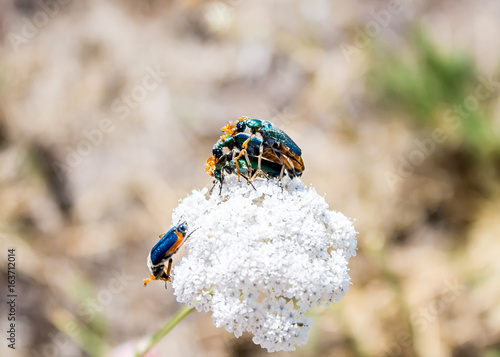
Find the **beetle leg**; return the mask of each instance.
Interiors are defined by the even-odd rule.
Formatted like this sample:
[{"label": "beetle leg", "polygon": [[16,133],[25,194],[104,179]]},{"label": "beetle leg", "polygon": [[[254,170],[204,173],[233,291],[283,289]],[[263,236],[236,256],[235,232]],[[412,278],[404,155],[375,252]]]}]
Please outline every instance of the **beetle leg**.
[{"label": "beetle leg", "polygon": [[149,278],[145,279],[144,280],[144,285],[142,286],[146,287],[148,283],[152,281],[152,280],[156,280],[156,278],[152,273],[151,276]]},{"label": "beetle leg", "polygon": [[235,153],[233,150],[232,155],[232,160],[235,164],[236,165],[236,169],[238,177],[238,181],[240,181],[240,169],[238,161],[238,159],[241,155],[241,151],[239,154],[235,159]]},{"label": "beetle leg", "polygon": [[252,187],[255,191],[257,191],[255,187],[251,181],[248,181],[248,182]]},{"label": "beetle leg", "polygon": [[237,161],[243,154],[246,154],[246,148],[243,148],[240,152],[237,157],[236,157],[232,159]]},{"label": "beetle leg", "polygon": [[246,180],[248,184],[250,184],[255,191],[256,191],[256,189],[252,182],[250,181],[249,177],[247,177],[242,174],[242,177]]},{"label": "beetle leg", "polygon": [[256,177],[261,170],[261,160],[263,153],[263,144],[261,144],[259,148],[259,150],[258,163],[256,172],[253,177],[251,177],[252,180]]},{"label": "beetle leg", "polygon": [[[252,177],[252,169],[250,160],[248,155],[246,151],[244,153],[245,159],[247,163],[247,166],[249,171],[248,176]],[[248,182],[248,177],[247,180]]]},{"label": "beetle leg", "polygon": [[221,195],[222,191],[223,184],[224,180],[224,175],[222,172],[221,176],[220,187],[219,191],[219,195]]},{"label": "beetle leg", "polygon": [[168,263],[168,267],[166,269],[166,275],[167,275],[166,279],[169,281],[171,281],[170,275],[172,263],[173,263],[173,258],[170,258]]},{"label": "beetle leg", "polygon": [[283,177],[285,166],[283,163],[280,174],[279,179],[281,181]]},{"label": "beetle leg", "polygon": [[170,258],[168,263],[168,267],[165,268],[166,272],[166,277],[160,279],[165,281],[165,289],[167,289],[167,282],[171,282],[171,278],[170,274],[173,261],[173,260],[174,259]]},{"label": "beetle leg", "polygon": [[252,134],[242,145],[243,149],[245,149],[246,150],[248,146],[248,144],[251,139],[255,134]]},{"label": "beetle leg", "polygon": [[236,158],[236,160],[240,158],[244,153],[246,153],[249,141],[251,140],[254,135],[253,133],[242,145],[242,149],[239,154]]}]

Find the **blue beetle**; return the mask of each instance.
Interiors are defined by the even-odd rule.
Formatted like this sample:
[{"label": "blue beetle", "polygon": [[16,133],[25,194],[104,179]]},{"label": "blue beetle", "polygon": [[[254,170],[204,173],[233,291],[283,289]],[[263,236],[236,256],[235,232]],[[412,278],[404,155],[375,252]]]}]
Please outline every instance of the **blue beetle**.
[{"label": "blue beetle", "polygon": [[[165,283],[165,288],[167,288],[167,282],[171,282],[171,277],[170,273],[173,259],[172,257],[184,243],[194,231],[187,235],[188,227],[187,221],[173,227],[166,233],[159,235],[160,239],[151,250],[148,256],[147,264],[151,274],[149,278],[144,280],[144,287],[152,280],[163,280]],[[168,259],[168,265],[165,269],[165,264]]]}]

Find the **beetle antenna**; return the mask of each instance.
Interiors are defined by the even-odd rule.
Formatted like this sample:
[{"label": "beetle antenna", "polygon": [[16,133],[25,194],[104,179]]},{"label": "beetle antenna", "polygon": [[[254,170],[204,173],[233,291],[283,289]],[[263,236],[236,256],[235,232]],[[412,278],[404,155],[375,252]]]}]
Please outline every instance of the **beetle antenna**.
[{"label": "beetle antenna", "polygon": [[199,227],[197,228],[192,231],[191,232],[184,240],[183,243],[185,243],[190,236],[196,231],[200,229],[202,227]]}]

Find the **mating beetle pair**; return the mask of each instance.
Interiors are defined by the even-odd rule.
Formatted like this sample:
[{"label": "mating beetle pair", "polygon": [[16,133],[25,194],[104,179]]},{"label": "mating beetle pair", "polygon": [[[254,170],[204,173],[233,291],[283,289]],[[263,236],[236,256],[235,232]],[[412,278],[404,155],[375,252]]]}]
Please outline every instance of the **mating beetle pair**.
[{"label": "mating beetle pair", "polygon": [[[173,227],[166,233],[159,235],[160,239],[151,250],[148,256],[147,264],[151,274],[149,278],[144,280],[144,287],[152,280],[161,280],[165,282],[165,288],[167,288],[167,282],[171,282],[171,269],[173,260],[172,257],[185,242],[194,231],[187,235],[188,227],[187,221]],[[168,267],[164,266],[168,260]]]},{"label": "mating beetle pair", "polygon": [[221,188],[224,180],[224,172],[229,174],[234,173],[244,177],[249,182],[259,175],[270,178],[277,178],[282,179],[285,174],[291,178],[301,176],[305,168],[301,155],[301,150],[295,142],[282,130],[270,122],[241,116],[236,123],[230,123],[221,129],[225,133],[214,146],[212,151],[213,156],[207,159],[206,171],[215,178],[214,185],[218,182]]}]

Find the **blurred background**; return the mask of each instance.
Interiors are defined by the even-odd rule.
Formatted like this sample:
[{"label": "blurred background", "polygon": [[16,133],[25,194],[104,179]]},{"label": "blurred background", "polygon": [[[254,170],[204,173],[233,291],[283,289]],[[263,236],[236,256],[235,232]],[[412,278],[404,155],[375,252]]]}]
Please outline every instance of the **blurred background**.
[{"label": "blurred background", "polygon": [[[306,168],[302,180],[325,196],[331,208],[357,220],[359,254],[350,261],[352,288],[339,304],[313,310],[314,324],[307,344],[293,353],[277,353],[273,356],[399,356],[500,357],[500,98],[500,3],[496,1],[332,1],[322,0],[230,1],[88,0],[1,0],[0,5],[0,254],[3,303],[7,300],[7,248],[16,248],[17,348],[12,352],[2,338],[0,356],[127,356],[136,341],[159,330],[182,306],[160,282],[143,289],[142,280],[149,276],[145,258],[159,235],[171,227],[171,210],[192,190],[213,185],[203,168],[223,125],[243,115],[270,120],[286,131],[302,149]],[[192,313],[160,343],[150,356],[263,356],[269,353],[252,343],[249,334],[238,338],[214,326],[208,313]],[[8,304],[0,304],[0,328],[6,333]],[[176,264],[185,252],[181,250],[174,260]]]}]

